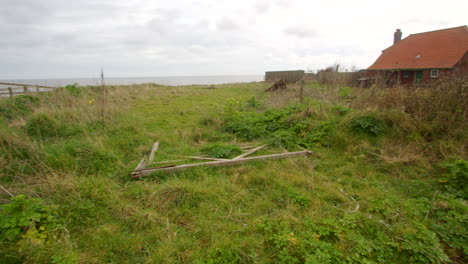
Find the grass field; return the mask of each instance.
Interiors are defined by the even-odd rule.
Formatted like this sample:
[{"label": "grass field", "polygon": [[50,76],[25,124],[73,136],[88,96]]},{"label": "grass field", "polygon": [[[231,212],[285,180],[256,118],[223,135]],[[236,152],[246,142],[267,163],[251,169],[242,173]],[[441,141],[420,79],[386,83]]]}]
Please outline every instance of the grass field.
[{"label": "grass field", "polygon": [[[466,91],[414,91],[323,87],[312,81],[304,87],[305,101],[299,105],[296,86],[285,92],[265,93],[268,83],[226,84],[210,90],[203,86],[167,87],[150,84],[102,88],[97,87],[81,88],[71,86],[52,92],[0,100],[0,184],[13,195],[1,192],[0,263],[467,263],[468,230],[467,197],[468,163],[466,159]],[[278,160],[258,161],[232,167],[214,168],[202,167],[171,173],[158,173],[136,180],[129,176],[142,157],[148,155],[155,140],[160,142],[155,161],[180,159],[179,155],[200,155],[217,147],[219,153],[240,144],[257,145],[267,143],[268,147],[255,155],[307,148],[314,152],[313,156]]]}]

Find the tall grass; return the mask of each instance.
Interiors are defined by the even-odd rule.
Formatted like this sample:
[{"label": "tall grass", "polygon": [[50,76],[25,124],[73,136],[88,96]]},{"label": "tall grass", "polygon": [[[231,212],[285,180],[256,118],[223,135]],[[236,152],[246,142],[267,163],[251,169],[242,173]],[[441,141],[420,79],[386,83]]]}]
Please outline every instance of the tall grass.
[{"label": "tall grass", "polygon": [[[103,120],[98,89],[93,87],[76,90],[70,88],[28,97],[0,101],[0,181],[13,195],[26,194],[25,205],[36,205],[35,196],[44,202],[41,206],[15,212],[8,207],[8,213],[0,218],[14,221],[18,215],[31,214],[13,240],[3,240],[5,228],[0,225],[0,263],[337,263],[447,263],[449,256],[453,262],[466,260],[466,205],[463,188],[447,183],[448,178],[463,183],[465,170],[464,115],[455,111],[464,101],[452,94],[438,99],[435,91],[371,90],[336,87],[329,88],[310,81],[304,88],[305,103],[299,104],[298,87],[279,93],[265,94],[266,83],[220,85],[214,90],[200,86],[164,87],[150,84],[109,88]],[[158,173],[141,180],[134,180],[128,175],[157,139],[161,143],[154,162],[177,159],[179,155],[199,155],[205,153],[222,157],[235,156],[239,149],[231,145],[270,143],[265,152],[280,152],[289,147],[307,146],[313,150],[314,156],[274,161],[259,161],[233,167],[219,168],[200,168],[171,173]],[[41,224],[31,220],[37,213],[59,224],[41,229]],[[443,118],[445,112],[457,117]],[[418,105],[406,97],[419,99]],[[396,95],[405,101],[394,100]],[[2,201],[11,199],[6,194]]]}]

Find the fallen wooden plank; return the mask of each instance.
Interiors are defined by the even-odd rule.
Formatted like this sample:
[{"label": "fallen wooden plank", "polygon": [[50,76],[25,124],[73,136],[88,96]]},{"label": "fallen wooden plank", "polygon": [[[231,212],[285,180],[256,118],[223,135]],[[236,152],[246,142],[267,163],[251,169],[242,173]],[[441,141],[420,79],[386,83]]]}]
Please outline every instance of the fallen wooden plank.
[{"label": "fallen wooden plank", "polygon": [[240,155],[233,158],[232,160],[236,160],[241,159],[259,150],[264,148],[265,146],[266,148],[266,145],[262,145],[262,146],[257,147],[250,150]]},{"label": "fallen wooden plank", "polygon": [[164,172],[182,170],[184,169],[202,166],[229,166],[241,164],[246,162],[255,160],[274,159],[286,158],[290,157],[306,155],[310,155],[313,153],[307,149],[303,151],[291,152],[285,153],[265,155],[245,158],[235,160],[231,160],[215,161],[198,163],[192,164],[176,165],[168,167],[164,167],[148,168],[139,170],[135,170],[132,174],[133,178],[138,178],[144,176],[146,176],[154,172],[161,171],[166,171]]},{"label": "fallen wooden plank", "polygon": [[155,142],[153,145],[151,152],[148,159],[148,164],[151,164],[154,159],[155,152],[157,151],[159,146],[159,142]]},{"label": "fallen wooden plank", "polygon": [[137,166],[134,171],[136,171],[144,169],[146,165],[146,159],[147,158],[143,157]]},{"label": "fallen wooden plank", "polygon": [[226,161],[230,159],[211,158],[209,157],[195,156],[182,156],[180,157],[190,158],[188,159],[204,160],[221,161]]},{"label": "fallen wooden plank", "polygon": [[174,160],[164,161],[156,162],[156,164],[171,163],[182,161],[184,160],[182,159],[177,159],[179,160]]}]

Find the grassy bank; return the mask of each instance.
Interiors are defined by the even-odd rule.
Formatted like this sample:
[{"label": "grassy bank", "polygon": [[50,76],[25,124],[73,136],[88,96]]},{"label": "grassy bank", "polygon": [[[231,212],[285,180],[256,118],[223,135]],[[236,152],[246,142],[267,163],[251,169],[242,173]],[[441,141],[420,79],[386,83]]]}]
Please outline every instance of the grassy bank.
[{"label": "grassy bank", "polygon": [[[79,89],[72,86],[54,92],[0,100],[0,182],[14,197],[2,192],[2,219],[0,223],[0,262],[7,263],[359,263],[466,263],[467,227],[466,183],[468,170],[466,159],[466,91],[448,90],[365,90],[342,87],[322,87],[314,82],[305,84],[305,103],[298,104],[297,87],[278,93],[264,93],[267,83],[218,85],[214,90],[201,86],[167,87],[148,84],[128,87],[90,88]],[[155,161],[179,159],[178,155],[199,155],[217,146],[267,143],[269,147],[258,154],[306,148],[314,152],[314,156],[272,161],[258,161],[239,166],[222,168],[199,168],[173,173],[158,173],[139,180],[132,179],[129,174],[157,140],[161,142]]]}]

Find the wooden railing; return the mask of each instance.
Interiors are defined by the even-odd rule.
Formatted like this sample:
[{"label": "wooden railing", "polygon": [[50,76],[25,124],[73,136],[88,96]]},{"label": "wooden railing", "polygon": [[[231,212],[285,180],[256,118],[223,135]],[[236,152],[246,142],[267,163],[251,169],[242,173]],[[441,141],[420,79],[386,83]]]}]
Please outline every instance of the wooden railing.
[{"label": "wooden railing", "polygon": [[54,87],[38,85],[23,84],[11,83],[0,83],[0,85],[11,86],[16,86],[14,87],[0,88],[0,96],[7,95],[7,94],[11,97],[12,97],[17,94],[26,94],[32,92],[40,92],[41,90],[40,91],[41,88],[46,89],[55,89],[59,87]]}]

